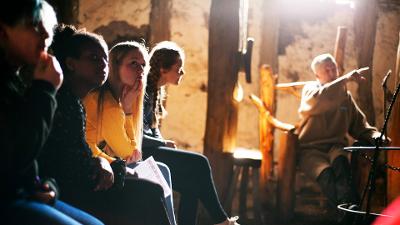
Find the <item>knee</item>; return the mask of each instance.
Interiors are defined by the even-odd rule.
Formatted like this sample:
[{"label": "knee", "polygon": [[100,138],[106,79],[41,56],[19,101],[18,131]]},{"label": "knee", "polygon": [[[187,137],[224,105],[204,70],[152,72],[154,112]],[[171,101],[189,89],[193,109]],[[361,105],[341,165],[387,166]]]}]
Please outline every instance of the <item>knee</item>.
[{"label": "knee", "polygon": [[317,178],[317,182],[322,185],[327,183],[331,183],[335,178],[335,174],[332,168],[331,167],[327,167],[329,168],[326,168],[319,174]]},{"label": "knee", "polygon": [[171,173],[169,168],[166,164],[158,162],[157,163],[157,164],[162,174],[166,177],[170,177]]},{"label": "knee", "polygon": [[341,155],[334,159],[333,163],[332,161],[332,166],[335,171],[339,171],[346,170],[346,171],[350,170],[350,164],[346,156]]},{"label": "knee", "polygon": [[209,172],[211,172],[211,168],[208,158],[206,156],[202,155],[199,154],[197,158],[196,158],[198,166],[201,170],[203,172],[211,173]]},{"label": "knee", "polygon": [[157,166],[158,166],[163,176],[167,182],[170,187],[171,185],[171,173],[169,168],[166,164],[158,162],[157,161]]},{"label": "knee", "polygon": [[139,189],[144,192],[146,192],[145,196],[159,197],[163,197],[163,193],[164,193],[162,188],[160,185],[150,181],[144,180],[140,180],[140,185],[139,183],[140,188]]},{"label": "knee", "polygon": [[333,160],[332,165],[337,164],[348,164],[349,162],[346,156],[342,155],[341,155],[337,157]]}]

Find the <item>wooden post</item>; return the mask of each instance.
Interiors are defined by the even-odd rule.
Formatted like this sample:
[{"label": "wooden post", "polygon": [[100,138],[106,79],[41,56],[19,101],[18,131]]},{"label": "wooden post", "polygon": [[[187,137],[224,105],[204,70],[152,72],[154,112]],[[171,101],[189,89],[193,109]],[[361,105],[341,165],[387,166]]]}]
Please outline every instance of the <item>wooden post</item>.
[{"label": "wooden post", "polygon": [[58,22],[68,24],[78,25],[79,5],[79,0],[72,0],[68,1],[58,0],[48,0],[48,3],[52,5],[55,9],[57,13],[57,16]]},{"label": "wooden post", "polygon": [[347,28],[342,26],[339,26],[337,30],[337,35],[335,45],[334,53],[334,57],[337,63],[338,71],[340,76],[343,75],[344,71],[344,66],[345,48],[347,36]]},{"label": "wooden post", "polygon": [[295,200],[295,187],[296,165],[296,148],[298,145],[298,137],[293,132],[293,130],[282,133],[280,140],[280,145],[278,159],[278,178],[277,191],[278,189],[277,200],[278,214],[281,221],[284,222],[288,222],[292,218],[294,214]]},{"label": "wooden post", "polygon": [[157,43],[161,41],[170,40],[170,23],[172,7],[172,0],[151,0],[150,24],[150,45],[153,46]]},{"label": "wooden post", "polygon": [[[358,88],[358,103],[361,109],[365,114],[369,123],[374,126],[375,122],[375,116],[372,95],[372,73],[374,45],[376,33],[377,19],[377,5],[376,0],[358,0],[356,3],[356,9],[354,17],[355,45],[356,50],[357,64],[359,68],[367,66],[371,68],[363,74],[366,79]],[[356,160],[357,165],[355,165],[356,169],[354,172],[354,179],[356,184],[358,184],[358,189],[362,194],[362,191],[366,185],[370,166],[370,163],[365,160]]]},{"label": "wooden post", "polygon": [[[233,100],[233,92],[238,79],[238,72],[240,63],[239,42],[239,0],[213,0],[211,4],[209,27],[209,64],[207,107],[207,112],[206,127],[204,141],[204,153],[209,159],[213,169],[214,177],[215,182],[220,194],[224,195],[232,172],[233,158],[223,153],[226,152],[231,152],[235,147],[238,116],[238,103]],[[220,197],[225,200],[225,195]]]},{"label": "wooden post", "polygon": [[[268,121],[268,115],[264,113],[260,113],[259,119],[260,141],[260,151],[262,152],[263,158],[261,170],[261,184],[264,191],[269,179],[272,175],[273,165],[273,144],[274,128]],[[266,108],[271,114],[273,116],[275,116],[275,104],[276,106],[275,92],[276,76],[273,75],[272,68],[267,65],[262,65],[260,69],[260,97]]]},{"label": "wooden post", "polygon": [[[392,140],[392,146],[400,146],[400,99],[398,98],[395,104],[391,115],[392,115],[389,126],[389,136]],[[389,203],[393,201],[396,197],[400,196],[400,174],[398,171],[394,171],[388,168],[387,173],[387,198]],[[388,151],[387,153],[388,163],[393,166],[400,167],[400,151]],[[399,34],[399,42],[396,60],[396,66],[394,75],[396,76],[395,82],[396,86],[400,81],[400,32]]]},{"label": "wooden post", "polygon": [[373,56],[376,32],[377,20],[377,0],[358,0],[356,3],[356,9],[354,17],[355,19],[354,23],[355,37],[355,44],[357,56],[357,63],[359,68],[367,66],[371,68],[363,74],[366,80],[363,84],[358,86],[358,101],[359,105],[362,110],[366,115],[368,121],[371,125],[375,125],[375,116],[373,104],[372,93],[372,84]]},{"label": "wooden post", "polygon": [[279,28],[279,23],[280,19],[279,10],[279,0],[264,0],[262,4],[262,11],[263,15],[262,19],[261,35],[261,39],[260,43],[261,45],[259,55],[260,53],[260,66],[263,64],[267,64],[271,66],[273,72],[278,72],[278,50]]}]

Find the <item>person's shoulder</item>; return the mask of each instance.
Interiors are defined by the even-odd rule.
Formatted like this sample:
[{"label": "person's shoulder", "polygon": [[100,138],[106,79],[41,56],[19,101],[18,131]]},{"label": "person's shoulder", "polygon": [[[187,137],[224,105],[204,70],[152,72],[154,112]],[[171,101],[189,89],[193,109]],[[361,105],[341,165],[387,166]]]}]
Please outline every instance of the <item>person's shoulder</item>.
[{"label": "person's shoulder", "polygon": [[83,102],[85,106],[93,104],[96,104],[97,102],[98,97],[99,95],[99,91],[95,90],[90,92],[83,98]]},{"label": "person's shoulder", "polygon": [[303,90],[313,90],[320,87],[320,83],[317,81],[310,81],[306,82],[303,88]]}]

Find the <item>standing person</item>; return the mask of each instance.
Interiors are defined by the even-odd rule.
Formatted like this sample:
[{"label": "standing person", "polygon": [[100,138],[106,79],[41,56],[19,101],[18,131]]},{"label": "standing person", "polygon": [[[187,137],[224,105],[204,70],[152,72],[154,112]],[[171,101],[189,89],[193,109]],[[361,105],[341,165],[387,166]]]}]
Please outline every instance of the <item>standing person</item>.
[{"label": "standing person", "polygon": [[124,180],[126,173],[124,160],[115,160],[110,164],[105,158],[93,155],[85,139],[85,112],[81,101],[91,90],[100,86],[104,83],[108,75],[108,49],[104,40],[101,36],[82,30],[77,30],[72,26],[61,25],[57,27],[52,48],[64,72],[65,80],[57,95],[58,106],[54,120],[54,126],[45,145],[43,153],[40,158],[39,164],[46,175],[56,177],[63,191],[62,198],[91,212],[108,224],[155,224],[165,225],[170,224],[165,209],[163,192],[160,186],[148,181],[137,179]]},{"label": "standing person", "polygon": [[[143,133],[143,104],[144,88],[147,75],[148,61],[148,52],[144,45],[133,41],[119,43],[112,47],[109,53],[110,63],[109,61],[110,71],[108,79],[104,85],[88,94],[84,100],[84,104],[87,116],[86,121],[87,126],[86,133],[86,139],[94,155],[105,157],[111,163],[117,159],[114,157],[125,159],[129,167],[133,168],[137,166],[142,157],[141,149],[141,145]],[[166,198],[167,209],[171,223],[176,225],[173,206],[172,193]],[[168,184],[172,188],[169,168],[164,163],[157,163]]]},{"label": "standing person", "polygon": [[323,54],[314,58],[311,64],[311,68],[315,75],[317,81],[311,82],[304,86],[302,93],[301,103],[298,111],[301,119],[299,127],[297,131],[299,136],[300,152],[299,164],[302,171],[312,179],[317,181],[322,191],[327,197],[331,206],[335,207],[340,204],[344,203],[353,204],[358,204],[359,198],[354,186],[351,181],[350,166],[347,153],[342,148],[348,145],[347,134],[358,140],[369,144],[374,145],[375,141],[380,135],[376,128],[369,125],[365,116],[357,105],[352,96],[346,89],[346,82],[353,80],[361,80],[364,79],[356,69],[338,78],[337,65],[331,54]]},{"label": "standing person", "polygon": [[165,41],[157,44],[150,52],[150,69],[147,82],[144,110],[144,127],[143,154],[144,158],[152,156],[158,161],[167,164],[171,171],[172,179],[174,186],[174,190],[178,191],[181,195],[178,213],[178,224],[189,225],[196,224],[196,217],[198,204],[198,200],[201,201],[211,216],[214,223],[223,225],[236,224],[237,217],[229,218],[220,203],[215,187],[209,162],[207,158],[200,154],[177,149],[174,141],[170,140],[166,140],[162,137],[158,126],[160,118],[167,113],[163,107],[162,102],[165,96],[164,87],[169,84],[179,85],[184,73],[184,51],[174,42]]},{"label": "standing person", "polygon": [[[56,106],[55,95],[63,80],[63,75],[56,59],[46,52],[46,43],[52,33],[46,27],[51,27],[56,24],[55,14],[52,7],[47,2],[40,0],[13,0],[0,8],[0,66],[1,70],[0,95],[0,141],[2,145],[2,153],[3,159],[0,170],[2,179],[0,213],[2,220],[10,224],[31,224],[35,225],[46,224],[66,225],[79,224],[102,224],[99,220],[65,203],[58,200],[56,185],[52,179],[43,180],[39,177],[36,160],[50,131]],[[23,66],[34,66],[33,78],[29,86],[21,80],[19,72]]]}]

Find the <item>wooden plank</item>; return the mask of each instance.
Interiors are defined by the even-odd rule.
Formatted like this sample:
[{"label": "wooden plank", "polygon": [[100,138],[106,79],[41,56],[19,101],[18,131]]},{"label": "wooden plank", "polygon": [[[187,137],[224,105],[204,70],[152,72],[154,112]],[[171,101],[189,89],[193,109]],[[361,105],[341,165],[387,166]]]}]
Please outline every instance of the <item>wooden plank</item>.
[{"label": "wooden plank", "polygon": [[368,121],[371,125],[375,125],[375,115],[373,106],[372,91],[372,85],[373,57],[375,40],[377,23],[378,16],[377,13],[377,0],[357,0],[357,6],[355,10],[354,21],[355,40],[354,42],[356,50],[357,65],[359,68],[368,66],[371,69],[363,73],[363,74],[366,79],[358,88],[358,103],[363,112],[365,113]]},{"label": "wooden plank", "polygon": [[[398,98],[395,104],[391,115],[392,115],[389,125],[389,136],[392,140],[392,146],[400,146],[400,99]],[[387,198],[389,203],[393,201],[396,197],[400,196],[400,173],[389,169],[387,171]],[[400,167],[400,151],[388,151],[387,153],[388,163],[393,166]],[[395,74],[396,78],[396,87],[400,80],[400,32],[399,34],[399,41],[396,62]]]},{"label": "wooden plank", "polygon": [[79,0],[71,0],[67,1],[61,0],[48,0],[48,3],[52,5],[55,9],[57,13],[57,18],[59,23],[71,24],[75,25],[79,25],[78,19],[79,11]]},{"label": "wooden plank", "polygon": [[343,75],[344,71],[344,64],[345,52],[345,48],[347,36],[347,28],[342,26],[339,26],[337,30],[337,35],[335,45],[334,53],[334,57],[337,63],[338,71],[340,76]]},{"label": "wooden plank", "polygon": [[279,12],[279,0],[264,0],[262,6],[262,13],[263,13],[261,29],[260,52],[259,50],[260,60],[260,67],[262,64],[266,64],[271,65],[272,71],[278,71],[278,52],[279,30],[280,17]]},{"label": "wooden plank", "polygon": [[233,158],[225,156],[224,152],[230,152],[235,149],[238,117],[238,103],[233,100],[233,92],[238,79],[239,62],[240,56],[238,51],[239,39],[239,0],[213,0],[211,4],[209,27],[209,31],[208,72],[209,70],[208,81],[207,112],[205,136],[204,137],[204,153],[209,159],[213,169],[215,183],[221,195],[221,199],[225,199],[225,194],[227,189],[229,178],[232,173]]},{"label": "wooden plank", "polygon": [[[375,115],[372,96],[372,86],[373,56],[377,22],[377,5],[376,0],[357,0],[356,5],[354,19],[354,28],[355,38],[354,42],[356,51],[357,67],[363,67],[367,66],[371,69],[363,73],[363,74],[366,79],[362,84],[358,86],[358,94],[357,103],[366,116],[368,121],[371,125],[375,125]],[[359,192],[362,193],[366,185],[370,168],[370,163],[365,160],[356,160],[357,165],[354,165],[356,169],[354,172],[355,185],[357,183]]]},{"label": "wooden plank", "polygon": [[170,25],[172,6],[172,0],[151,0],[150,25],[150,45],[153,46],[157,43],[161,41],[170,40],[171,35],[170,34]]},{"label": "wooden plank", "polygon": [[298,137],[292,131],[281,133],[280,142],[280,146],[278,155],[277,182],[277,203],[278,213],[279,217],[282,222],[288,222],[294,215],[295,194],[295,190],[296,162],[296,148],[298,145]]},{"label": "wooden plank", "polygon": [[[263,156],[263,163],[261,169],[261,183],[262,187],[266,186],[269,178],[272,174],[273,164],[273,143],[274,127],[268,121],[268,114],[264,113],[260,113],[259,120],[260,150]],[[276,102],[275,96],[275,92],[276,76],[273,75],[272,68],[267,65],[262,65],[260,69],[260,98],[267,112],[272,113],[272,117],[274,115]]]}]

